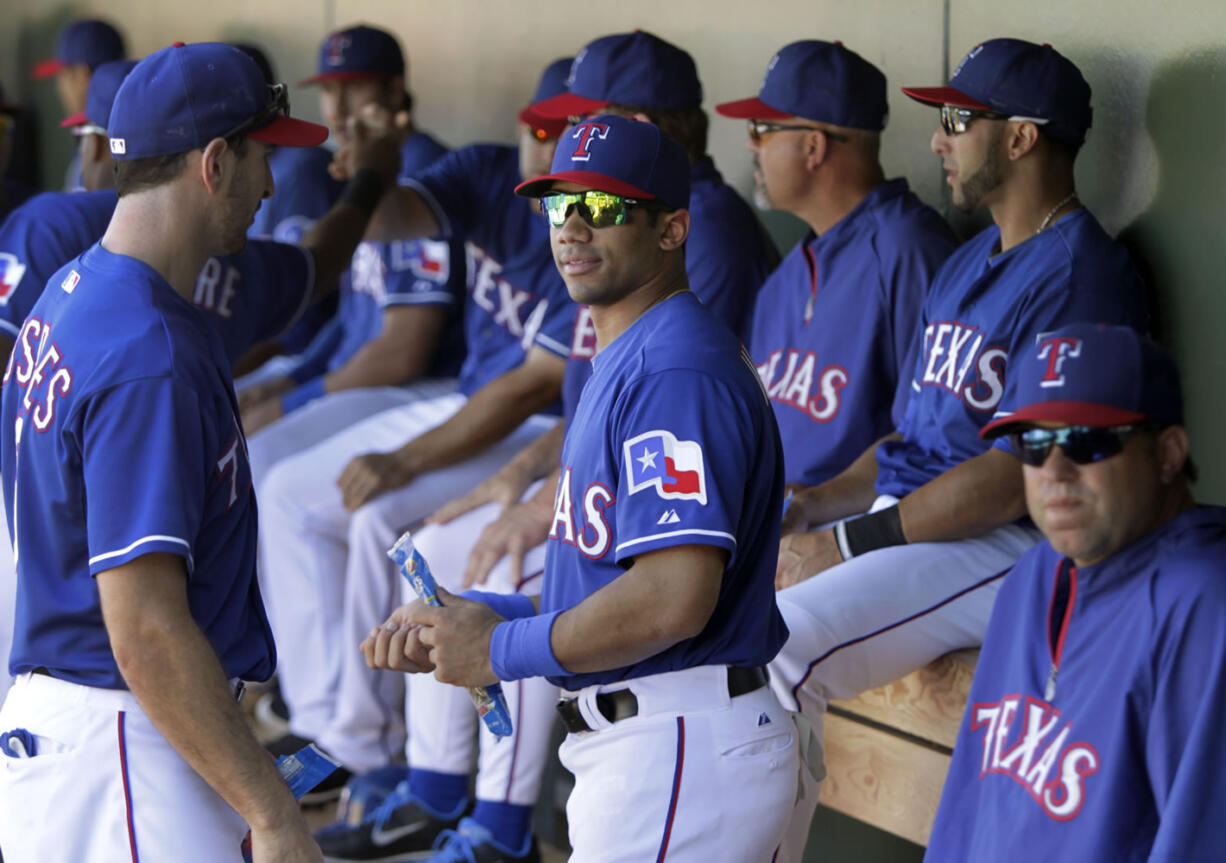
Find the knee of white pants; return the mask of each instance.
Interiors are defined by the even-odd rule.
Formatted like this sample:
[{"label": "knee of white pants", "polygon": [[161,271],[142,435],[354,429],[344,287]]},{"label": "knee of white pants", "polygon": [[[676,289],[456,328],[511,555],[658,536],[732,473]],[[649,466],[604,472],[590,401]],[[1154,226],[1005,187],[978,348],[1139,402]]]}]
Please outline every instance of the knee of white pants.
[{"label": "knee of white pants", "polygon": [[[264,495],[257,500],[261,511],[261,524],[276,525],[279,530],[313,531],[344,538],[350,516],[344,507],[334,477],[321,475],[313,466],[309,451],[282,459],[271,468],[258,491]],[[285,540],[294,538],[286,535]]]}]

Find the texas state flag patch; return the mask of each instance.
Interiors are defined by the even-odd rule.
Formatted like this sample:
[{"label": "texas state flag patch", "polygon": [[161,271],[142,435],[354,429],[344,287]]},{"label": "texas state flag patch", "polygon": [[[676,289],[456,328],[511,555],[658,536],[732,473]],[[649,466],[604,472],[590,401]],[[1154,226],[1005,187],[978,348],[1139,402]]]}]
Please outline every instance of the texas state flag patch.
[{"label": "texas state flag patch", "polygon": [[20,282],[26,271],[26,265],[20,261],[13,255],[9,253],[0,253],[0,305],[7,304],[12,294]]},{"label": "texas state flag patch", "polygon": [[696,500],[704,506],[707,502],[703,451],[699,443],[692,441],[680,441],[670,432],[663,430],[651,430],[624,442],[624,451],[629,483],[629,495],[653,487],[661,498]]},{"label": "texas state flag patch", "polygon": [[450,251],[447,242],[436,240],[418,240],[393,244],[393,268],[397,270],[410,269],[417,278],[429,280],[436,283],[445,283],[449,276]]}]

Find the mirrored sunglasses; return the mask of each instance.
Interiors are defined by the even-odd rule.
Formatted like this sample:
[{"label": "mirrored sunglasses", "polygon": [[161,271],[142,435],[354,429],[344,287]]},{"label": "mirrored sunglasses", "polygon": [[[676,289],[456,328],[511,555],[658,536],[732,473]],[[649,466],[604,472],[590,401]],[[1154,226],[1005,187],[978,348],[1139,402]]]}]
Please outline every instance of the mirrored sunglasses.
[{"label": "mirrored sunglasses", "polygon": [[220,137],[226,139],[261,129],[273,122],[279,114],[289,116],[290,108],[288,94],[288,89],[285,84],[280,83],[267,86],[270,92],[270,102],[257,113]]},{"label": "mirrored sunglasses", "polygon": [[1007,115],[996,112],[955,106],[946,104],[940,107],[940,126],[947,135],[955,135],[965,133],[974,119],[985,119],[1032,122],[1038,125],[1043,125],[1047,123],[1047,119],[1018,115]]},{"label": "mirrored sunglasses", "polygon": [[769,121],[750,119],[748,123],[748,133],[751,140],[759,144],[763,136],[769,133],[779,131],[791,131],[822,132],[826,137],[836,141],[845,142],[849,139],[844,135],[812,126],[781,123]]},{"label": "mirrored sunglasses", "polygon": [[1142,425],[1124,425],[1106,428],[1082,426],[1072,426],[1056,429],[1033,428],[1009,433],[1009,437],[1015,453],[1024,464],[1039,467],[1045,463],[1053,447],[1058,445],[1066,457],[1076,464],[1083,465],[1098,462],[1119,454],[1129,438],[1150,427]]},{"label": "mirrored sunglasses", "polygon": [[660,209],[658,203],[639,200],[597,190],[590,190],[579,193],[552,193],[541,196],[542,209],[551,226],[556,228],[564,225],[572,209],[576,210],[587,225],[594,228],[601,228],[625,224],[629,216],[630,210],[636,207]]}]

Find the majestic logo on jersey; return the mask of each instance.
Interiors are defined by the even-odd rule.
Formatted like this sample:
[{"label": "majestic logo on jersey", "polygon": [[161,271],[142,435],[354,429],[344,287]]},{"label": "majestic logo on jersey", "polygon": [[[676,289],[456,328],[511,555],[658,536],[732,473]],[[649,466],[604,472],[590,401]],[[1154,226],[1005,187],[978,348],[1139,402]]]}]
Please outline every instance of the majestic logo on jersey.
[{"label": "majestic logo on jersey", "polygon": [[81,276],[74,268],[61,283],[60,288],[66,293],[71,294],[80,281]]},{"label": "majestic logo on jersey", "polygon": [[[471,291],[473,303],[492,316],[494,323],[502,327],[519,340],[522,348],[527,351],[535,341],[548,309],[548,301],[542,298],[534,303],[534,294],[517,288],[499,276],[503,266],[490,257],[479,247],[471,243],[466,243],[467,270],[468,286]],[[565,351],[565,345],[560,345],[558,351]]]},{"label": "majestic logo on jersey", "polygon": [[207,261],[198,276],[193,297],[194,304],[225,319],[232,318],[231,303],[236,293],[236,287],[241,278],[241,273],[237,267],[214,257]]},{"label": "majestic logo on jersey", "polygon": [[579,503],[582,522],[577,522],[572,489],[572,469],[566,465],[560,478],[555,498],[555,510],[549,533],[550,538],[575,546],[584,555],[593,559],[599,559],[607,553],[611,545],[612,533],[605,515],[607,508],[616,502],[613,493],[601,483],[595,482],[586,486]]},{"label": "majestic logo on jersey", "polygon": [[931,323],[925,328],[919,372],[921,377],[912,386],[936,386],[949,392],[976,411],[987,412],[996,409],[1004,392],[1007,351],[998,346],[984,344],[988,336],[978,328],[957,322],[940,321]]},{"label": "majestic logo on jersey", "polygon": [[845,368],[832,364],[818,371],[816,355],[811,351],[788,349],[782,371],[780,366],[785,354],[782,348],[771,353],[766,362],[755,367],[770,400],[796,408],[817,422],[826,423],[837,417],[841,404],[840,392],[849,382],[849,376]]},{"label": "majestic logo on jersey", "polygon": [[993,773],[1008,776],[1020,784],[1047,815],[1056,820],[1066,821],[1076,817],[1085,801],[1086,778],[1098,771],[1099,757],[1094,747],[1088,743],[1071,741],[1072,721],[1061,723],[1061,714],[1050,704],[1033,697],[1013,695],[994,703],[977,703],[972,706],[971,732],[983,732],[980,780]]},{"label": "majestic logo on jersey", "polygon": [[1080,339],[1069,337],[1050,337],[1041,340],[1038,355],[1038,359],[1047,359],[1047,366],[1046,371],[1040,381],[1040,386],[1046,388],[1064,386],[1065,378],[1061,370],[1066,359],[1080,357],[1082,348],[1082,343]]},{"label": "majestic logo on jersey", "polygon": [[590,307],[586,305],[580,305],[577,312],[576,319],[572,334],[572,343],[569,355],[571,359],[580,359],[589,360],[595,355],[597,346],[595,329],[591,318]]},{"label": "majestic logo on jersey", "polygon": [[448,280],[450,269],[449,245],[444,241],[436,240],[419,240],[410,242],[400,241],[392,243],[390,249],[393,269],[397,271],[409,269],[417,278],[440,284]]},{"label": "majestic logo on jersey", "polygon": [[[9,358],[3,380],[5,386],[12,380],[25,389],[20,414],[29,416],[37,432],[45,432],[53,421],[58,397],[69,395],[73,382],[72,373],[51,337],[51,327],[36,317],[28,317],[24,324]],[[47,384],[43,394],[38,392],[43,383]]]},{"label": "majestic logo on jersey", "polygon": [[579,142],[570,158],[574,161],[588,161],[591,157],[591,147],[598,140],[606,140],[610,131],[610,126],[602,123],[586,122],[575,127],[572,131],[570,137]]},{"label": "majestic logo on jersey", "polygon": [[330,66],[337,66],[342,65],[345,61],[345,52],[353,42],[349,36],[341,34],[335,34],[329,38],[327,50],[327,56],[325,62]]},{"label": "majestic logo on jersey", "polygon": [[0,253],[0,305],[6,305],[19,284],[26,271],[27,266],[10,253]]},{"label": "majestic logo on jersey", "polygon": [[702,505],[707,504],[703,451],[699,443],[692,441],[679,441],[670,431],[654,430],[636,436],[624,443],[624,459],[628,475],[629,495],[653,487],[661,498],[697,500]]}]

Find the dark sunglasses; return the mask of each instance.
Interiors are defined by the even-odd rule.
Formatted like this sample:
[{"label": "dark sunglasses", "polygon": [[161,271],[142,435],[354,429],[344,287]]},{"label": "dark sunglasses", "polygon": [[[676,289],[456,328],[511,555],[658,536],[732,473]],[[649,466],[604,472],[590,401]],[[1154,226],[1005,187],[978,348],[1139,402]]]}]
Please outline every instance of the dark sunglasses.
[{"label": "dark sunglasses", "polygon": [[1082,426],[1072,426],[1056,429],[1034,428],[1008,433],[1015,453],[1024,464],[1039,467],[1044,464],[1054,446],[1059,446],[1069,460],[1080,465],[1094,463],[1118,455],[1129,438],[1151,427],[1142,425],[1124,425],[1106,428]]},{"label": "dark sunglasses", "polygon": [[846,136],[815,127],[802,125],[780,123],[768,121],[749,119],[748,124],[748,133],[751,140],[759,144],[763,136],[769,133],[777,131],[793,131],[820,132],[832,140],[843,142],[849,140]]},{"label": "dark sunglasses", "polygon": [[573,206],[587,225],[593,228],[600,228],[622,225],[628,220],[630,210],[636,207],[647,209],[664,209],[656,202],[643,201],[597,190],[575,193],[549,193],[541,197],[542,209],[551,226],[558,228],[564,226]]},{"label": "dark sunglasses", "polygon": [[967,131],[971,122],[977,119],[984,119],[1033,122],[1038,125],[1043,125],[1047,123],[1046,119],[1015,115],[1007,115],[991,111],[960,107],[946,104],[940,107],[940,126],[947,135],[961,134]]},{"label": "dark sunglasses", "polygon": [[261,111],[244,121],[224,135],[218,136],[225,139],[258,130],[270,124],[279,115],[288,115],[290,110],[288,90],[284,83],[269,85],[271,100]]}]

